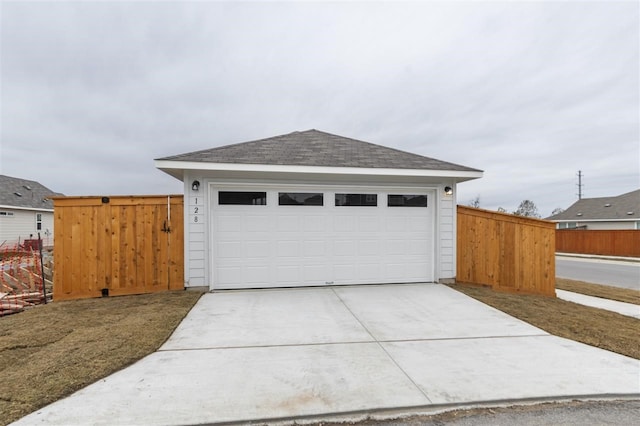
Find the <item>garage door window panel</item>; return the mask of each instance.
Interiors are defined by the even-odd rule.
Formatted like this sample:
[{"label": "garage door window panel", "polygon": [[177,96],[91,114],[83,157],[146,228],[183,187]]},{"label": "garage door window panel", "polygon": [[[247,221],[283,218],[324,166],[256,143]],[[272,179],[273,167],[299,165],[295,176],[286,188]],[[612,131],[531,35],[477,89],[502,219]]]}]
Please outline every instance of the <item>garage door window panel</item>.
[{"label": "garage door window panel", "polygon": [[377,206],[377,194],[353,194],[335,193],[335,206],[369,206],[373,207]]},{"label": "garage door window panel", "polygon": [[323,193],[303,193],[283,192],[279,192],[279,205],[312,206],[323,206]]},{"label": "garage door window panel", "polygon": [[427,195],[419,194],[388,194],[388,207],[427,207]]},{"label": "garage door window panel", "polygon": [[220,191],[218,194],[219,205],[267,205],[267,199],[266,192],[223,191]]}]

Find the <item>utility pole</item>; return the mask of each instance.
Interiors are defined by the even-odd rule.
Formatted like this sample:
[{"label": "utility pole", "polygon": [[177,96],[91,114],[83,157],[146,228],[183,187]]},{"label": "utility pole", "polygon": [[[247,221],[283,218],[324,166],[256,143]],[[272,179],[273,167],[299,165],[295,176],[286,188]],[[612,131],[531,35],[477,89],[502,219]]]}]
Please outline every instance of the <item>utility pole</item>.
[{"label": "utility pole", "polygon": [[582,198],[582,186],[583,188],[582,179],[582,172],[580,169],[578,172],[578,185],[577,183],[578,189],[578,199],[581,200]]}]

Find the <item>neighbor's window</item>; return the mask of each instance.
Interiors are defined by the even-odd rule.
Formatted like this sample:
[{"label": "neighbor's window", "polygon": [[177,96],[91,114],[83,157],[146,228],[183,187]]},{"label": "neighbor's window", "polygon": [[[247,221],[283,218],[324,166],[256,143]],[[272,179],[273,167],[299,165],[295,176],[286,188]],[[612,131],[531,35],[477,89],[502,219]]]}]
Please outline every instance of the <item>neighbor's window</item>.
[{"label": "neighbor's window", "polygon": [[323,193],[293,193],[289,192],[285,193],[281,192],[279,194],[279,205],[295,205],[318,206],[323,206]]},{"label": "neighbor's window", "polygon": [[335,206],[377,206],[377,194],[341,194],[335,193]]},{"label": "neighbor's window", "polygon": [[0,211],[0,216],[11,217],[15,216],[13,212],[4,211]]},{"label": "neighbor's window", "polygon": [[42,215],[41,213],[37,213],[36,216],[36,230],[38,231],[42,230]]},{"label": "neighbor's window", "polygon": [[219,201],[219,205],[266,205],[266,192],[251,192],[229,191],[219,191],[218,195]]},{"label": "neighbor's window", "polygon": [[427,195],[417,194],[388,194],[388,207],[427,207]]}]

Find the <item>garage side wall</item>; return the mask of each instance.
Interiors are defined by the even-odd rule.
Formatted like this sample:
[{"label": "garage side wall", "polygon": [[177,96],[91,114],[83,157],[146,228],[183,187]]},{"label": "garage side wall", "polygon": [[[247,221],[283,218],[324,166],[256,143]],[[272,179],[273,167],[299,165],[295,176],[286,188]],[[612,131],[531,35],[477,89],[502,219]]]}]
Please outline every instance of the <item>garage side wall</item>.
[{"label": "garage side wall", "polygon": [[[209,260],[211,256],[209,236],[211,231],[210,216],[212,205],[210,198],[210,183],[216,180],[197,172],[191,172],[185,173],[184,183],[185,203],[184,225],[185,235],[184,253],[185,263],[185,287],[210,287],[212,280]],[[456,188],[455,181],[450,181],[431,186],[434,190],[435,199],[428,204],[435,209],[435,217],[433,234],[437,239],[435,243],[434,263],[434,281],[455,279],[456,273]],[[444,191],[445,186],[453,187],[453,194],[447,195]],[[194,180],[200,184],[196,191],[193,186]]]},{"label": "garage side wall", "polygon": [[[184,245],[185,255],[185,287],[208,287],[209,283],[206,277],[208,277],[208,262],[205,260],[209,258],[208,246],[207,241],[209,217],[207,213],[210,208],[210,203],[208,195],[208,184],[202,176],[186,174],[184,179],[185,207],[184,223],[185,237]],[[199,188],[194,191],[193,184],[196,180],[199,184]]]},{"label": "garage side wall", "polygon": [[441,281],[446,281],[455,279],[456,273],[456,222],[455,218],[456,214],[456,201],[455,194],[457,193],[455,185],[453,182],[447,185],[453,188],[453,194],[449,195],[445,194],[444,189],[445,185],[441,186],[438,192],[440,194],[439,199],[439,212],[438,216],[439,220],[439,249],[437,255],[439,259],[439,273],[436,269],[437,279]]}]

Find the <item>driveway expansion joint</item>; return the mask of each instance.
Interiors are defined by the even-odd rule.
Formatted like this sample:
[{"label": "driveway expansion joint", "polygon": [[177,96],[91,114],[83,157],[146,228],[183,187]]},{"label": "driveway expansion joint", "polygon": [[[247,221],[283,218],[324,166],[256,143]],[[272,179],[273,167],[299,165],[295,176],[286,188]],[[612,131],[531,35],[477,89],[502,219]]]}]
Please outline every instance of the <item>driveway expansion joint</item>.
[{"label": "driveway expansion joint", "polygon": [[404,339],[374,340],[352,341],[311,342],[307,343],[293,343],[262,345],[248,345],[226,346],[199,347],[193,348],[178,348],[160,349],[156,352],[202,351],[209,350],[244,349],[263,348],[298,347],[326,346],[343,345],[366,344],[399,343],[427,342],[440,341],[474,340],[489,339],[519,338],[542,337],[552,337],[552,335],[547,333],[543,334],[519,335],[474,336],[450,338],[426,338]]},{"label": "driveway expansion joint", "polygon": [[375,341],[379,348],[385,353],[388,358],[404,375],[426,399],[429,403],[433,403],[433,402],[426,393],[415,381],[398,363],[391,355],[384,346],[362,322],[340,296],[336,291],[334,287],[332,290],[335,295],[340,301],[348,311],[363,328]]}]

